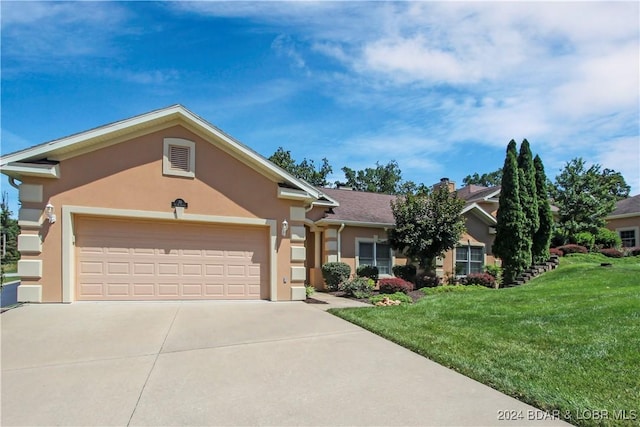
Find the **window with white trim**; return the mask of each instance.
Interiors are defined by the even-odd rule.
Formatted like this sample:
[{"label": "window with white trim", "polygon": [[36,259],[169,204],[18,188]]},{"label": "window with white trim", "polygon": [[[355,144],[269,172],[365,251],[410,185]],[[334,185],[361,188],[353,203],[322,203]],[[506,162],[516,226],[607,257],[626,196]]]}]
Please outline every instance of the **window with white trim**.
[{"label": "window with white trim", "polygon": [[176,138],[165,138],[163,146],[163,174],[184,177],[195,178],[195,142],[184,139]]},{"label": "window with white trim", "polygon": [[379,274],[391,274],[392,260],[390,244],[373,241],[358,241],[358,266],[366,265],[378,267]]},{"label": "window with white trim", "polygon": [[622,241],[622,246],[625,247],[635,247],[637,244],[638,240],[636,234],[636,230],[634,229],[623,229],[618,231],[621,239]]},{"label": "window with white trim", "polygon": [[484,247],[480,246],[475,246],[465,245],[465,246],[456,246],[456,264],[455,271],[456,275],[466,275],[474,273],[482,273],[484,270]]}]

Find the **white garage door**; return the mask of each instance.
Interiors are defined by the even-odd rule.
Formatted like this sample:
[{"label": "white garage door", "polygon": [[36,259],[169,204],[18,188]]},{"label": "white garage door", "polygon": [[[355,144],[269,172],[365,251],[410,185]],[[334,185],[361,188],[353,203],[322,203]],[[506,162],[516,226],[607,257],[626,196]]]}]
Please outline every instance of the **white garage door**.
[{"label": "white garage door", "polygon": [[194,224],[118,220],[87,217],[78,217],[75,221],[76,249],[76,300],[168,300],[191,299],[268,299],[268,246],[267,230],[263,227],[217,226]]}]

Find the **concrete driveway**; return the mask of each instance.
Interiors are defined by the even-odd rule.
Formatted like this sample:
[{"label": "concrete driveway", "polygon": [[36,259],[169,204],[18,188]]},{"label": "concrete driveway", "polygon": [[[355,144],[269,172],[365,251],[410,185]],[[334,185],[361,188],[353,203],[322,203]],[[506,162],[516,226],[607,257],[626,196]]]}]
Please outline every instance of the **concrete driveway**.
[{"label": "concrete driveway", "polygon": [[563,424],[558,421],[532,421],[541,415],[533,408],[467,378],[321,310],[322,306],[302,303],[222,302],[114,303],[91,303],[26,305],[1,314],[2,342],[2,425],[148,425],[436,425]]}]

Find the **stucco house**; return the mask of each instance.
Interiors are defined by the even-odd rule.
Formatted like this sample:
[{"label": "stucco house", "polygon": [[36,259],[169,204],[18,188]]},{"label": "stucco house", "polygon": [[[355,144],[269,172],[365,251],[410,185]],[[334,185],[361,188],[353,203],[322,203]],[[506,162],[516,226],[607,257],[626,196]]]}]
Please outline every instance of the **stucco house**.
[{"label": "stucco house", "polygon": [[[19,302],[67,302],[93,300],[267,299],[273,301],[304,300],[306,283],[322,288],[321,265],[331,261],[347,262],[354,272],[359,264],[377,265],[382,274],[390,274],[393,264],[404,264],[407,260],[392,251],[387,242],[387,231],[394,225],[390,205],[393,196],[336,189],[316,188],[288,173],[179,104],[5,155],[0,160],[0,169],[19,191],[20,207],[18,219],[21,230],[17,244],[22,256],[17,268],[22,281],[18,289]],[[457,194],[467,201],[464,211],[468,229],[459,246],[439,262],[439,271],[475,272],[494,260],[490,251],[499,188],[464,187]]]},{"label": "stucco house", "polygon": [[635,196],[624,199],[617,202],[615,210],[606,218],[606,227],[611,230],[617,232],[621,238],[624,247],[636,247],[640,246],[640,194]]}]

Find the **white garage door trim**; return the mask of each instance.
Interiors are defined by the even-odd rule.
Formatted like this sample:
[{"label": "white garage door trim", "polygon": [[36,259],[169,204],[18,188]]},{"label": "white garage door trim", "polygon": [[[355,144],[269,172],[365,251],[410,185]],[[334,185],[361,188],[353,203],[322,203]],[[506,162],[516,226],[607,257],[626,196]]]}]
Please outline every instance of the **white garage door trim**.
[{"label": "white garage door trim", "polygon": [[178,218],[174,212],[147,211],[62,205],[62,262],[63,302],[69,303],[75,301],[75,261],[74,250],[75,238],[73,215],[90,215],[106,217],[154,220],[164,220],[180,222],[195,222],[209,224],[223,224],[263,226],[269,227],[270,241],[269,261],[270,301],[277,301],[277,220],[267,219],[219,216],[210,215],[190,214],[185,213]]}]

